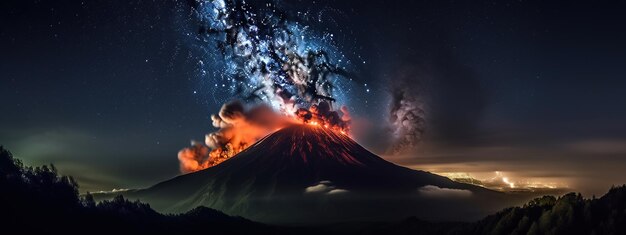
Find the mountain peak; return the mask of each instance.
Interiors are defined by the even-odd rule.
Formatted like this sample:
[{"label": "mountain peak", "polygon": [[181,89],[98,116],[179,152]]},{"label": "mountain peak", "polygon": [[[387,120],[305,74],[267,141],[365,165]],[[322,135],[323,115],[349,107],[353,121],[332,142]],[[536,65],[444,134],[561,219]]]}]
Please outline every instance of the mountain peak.
[{"label": "mountain peak", "polygon": [[293,161],[301,161],[301,163],[318,163],[326,161],[335,161],[338,163],[346,165],[364,166],[373,162],[379,162],[378,157],[372,154],[353,140],[346,134],[340,131],[316,125],[301,124],[288,126],[273,133],[260,140],[240,155],[253,155],[260,158],[270,158],[285,157],[289,158]]},{"label": "mountain peak", "polygon": [[[235,156],[213,167],[165,181],[147,189],[132,192],[127,196],[148,202],[162,212],[184,212],[200,205],[263,222],[286,222],[303,223],[307,221],[330,222],[344,221],[356,218],[367,220],[388,220],[417,215],[432,219],[442,219],[436,216],[449,216],[445,219],[463,220],[478,218],[486,214],[476,211],[476,203],[492,203],[500,194],[480,187],[456,182],[441,176],[396,165],[368,151],[342,132],[321,126],[303,124],[287,126],[268,135]],[[457,212],[458,217],[450,217],[450,210]]]}]

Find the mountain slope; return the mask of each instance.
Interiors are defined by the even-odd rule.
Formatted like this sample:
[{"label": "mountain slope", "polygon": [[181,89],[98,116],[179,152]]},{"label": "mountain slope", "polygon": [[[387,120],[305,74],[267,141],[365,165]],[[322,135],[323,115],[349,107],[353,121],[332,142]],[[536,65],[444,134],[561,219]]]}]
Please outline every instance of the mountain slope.
[{"label": "mountain slope", "polygon": [[446,178],[426,172],[413,170],[390,163],[370,152],[343,134],[322,127],[307,125],[296,125],[287,127],[267,136],[236,156],[221,164],[198,172],[180,176],[145,189],[127,193],[126,197],[137,198],[149,203],[155,208],[163,212],[182,212],[202,205],[258,221],[276,223],[309,223],[360,220],[392,220],[414,215],[435,219],[469,220],[478,218],[511,203],[504,201],[505,195],[476,186],[455,182]]}]

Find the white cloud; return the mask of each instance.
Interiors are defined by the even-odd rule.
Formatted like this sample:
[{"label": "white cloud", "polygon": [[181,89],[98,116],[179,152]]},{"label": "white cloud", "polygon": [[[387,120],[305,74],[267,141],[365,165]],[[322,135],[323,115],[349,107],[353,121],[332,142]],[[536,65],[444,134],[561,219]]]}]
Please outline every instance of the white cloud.
[{"label": "white cloud", "polygon": [[305,190],[306,193],[322,193],[327,192],[333,189],[335,187],[324,184],[323,184],[320,182],[319,184],[312,186],[307,187]]},{"label": "white cloud", "polygon": [[427,185],[418,189],[418,192],[422,195],[430,197],[468,197],[472,195],[472,192],[468,190],[459,189],[443,188],[436,186],[431,185]]},{"label": "white cloud", "polygon": [[342,189],[333,189],[328,192],[326,193],[330,195],[335,194],[341,194],[349,192],[348,190]]},{"label": "white cloud", "polygon": [[348,190],[342,189],[335,187],[331,181],[324,180],[326,181],[321,181],[316,185],[305,188],[305,193],[315,194],[319,194],[332,195],[341,194],[349,192]]},{"label": "white cloud", "polygon": [[113,189],[109,191],[98,191],[94,193],[97,193],[108,194],[113,193],[117,193],[129,191],[130,189],[121,188],[119,189]]}]

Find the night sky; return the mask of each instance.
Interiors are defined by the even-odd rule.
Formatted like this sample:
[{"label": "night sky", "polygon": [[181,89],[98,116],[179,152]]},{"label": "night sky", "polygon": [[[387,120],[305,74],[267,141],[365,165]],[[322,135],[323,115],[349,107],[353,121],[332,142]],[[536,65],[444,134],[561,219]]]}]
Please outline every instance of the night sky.
[{"label": "night sky", "polygon": [[[341,102],[349,107],[354,118],[356,139],[371,150],[398,164],[439,173],[462,172],[485,178],[500,170],[516,180],[548,182],[590,195],[603,193],[610,185],[626,183],[626,63],[626,4],[598,3],[504,1],[486,2],[426,1],[303,1],[274,4],[289,13],[307,12],[315,16],[301,21],[320,34],[333,34],[331,42],[336,51],[345,57],[347,69],[355,76],[338,93]],[[201,61],[214,60],[197,38],[199,24],[188,1],[10,1],[0,2],[0,143],[29,165],[54,163],[61,173],[76,176],[83,191],[93,191],[145,187],[180,174],[176,153],[193,139],[200,139],[212,129],[210,115],[235,96],[224,91],[219,71],[204,73]],[[426,111],[426,126],[416,150],[392,156],[385,152],[386,143],[379,137],[388,134],[387,114],[394,84],[398,82],[420,99]]]}]

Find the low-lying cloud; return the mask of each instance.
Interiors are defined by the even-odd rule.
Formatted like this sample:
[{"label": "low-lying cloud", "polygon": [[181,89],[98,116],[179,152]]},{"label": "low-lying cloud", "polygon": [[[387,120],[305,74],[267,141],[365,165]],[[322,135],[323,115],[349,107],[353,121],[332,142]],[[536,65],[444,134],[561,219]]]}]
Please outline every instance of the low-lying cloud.
[{"label": "low-lying cloud", "polygon": [[439,197],[443,198],[448,197],[468,197],[472,195],[472,192],[468,190],[460,189],[442,188],[437,186],[431,185],[425,185],[427,186],[420,187],[418,190],[419,194],[424,196],[431,197]]},{"label": "low-lying cloud", "polygon": [[331,181],[320,181],[318,184],[305,188],[305,193],[310,194],[317,194],[334,195],[339,194],[348,193],[349,191],[345,189],[337,188],[336,185],[335,187]]}]

